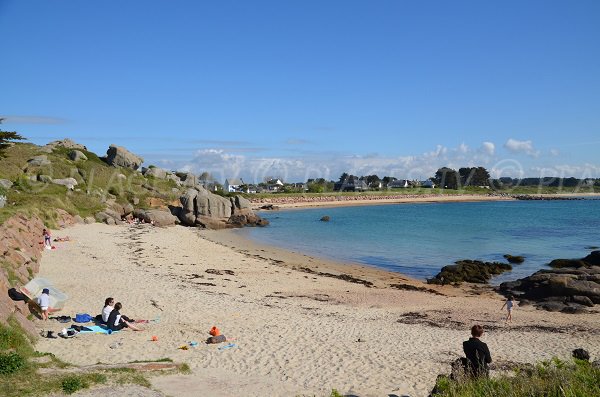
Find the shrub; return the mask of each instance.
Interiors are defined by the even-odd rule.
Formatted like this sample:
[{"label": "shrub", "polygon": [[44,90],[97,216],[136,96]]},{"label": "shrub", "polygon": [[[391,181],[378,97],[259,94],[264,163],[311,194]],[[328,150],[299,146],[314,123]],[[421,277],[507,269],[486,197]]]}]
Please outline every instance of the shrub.
[{"label": "shrub", "polygon": [[88,387],[88,385],[82,378],[78,376],[73,375],[65,377],[62,381],[61,384],[63,391],[67,394],[72,394],[81,389]]},{"label": "shrub", "polygon": [[12,353],[4,354],[0,354],[0,374],[5,375],[11,374],[19,370],[24,367],[25,367],[26,363],[25,359],[17,353]]}]

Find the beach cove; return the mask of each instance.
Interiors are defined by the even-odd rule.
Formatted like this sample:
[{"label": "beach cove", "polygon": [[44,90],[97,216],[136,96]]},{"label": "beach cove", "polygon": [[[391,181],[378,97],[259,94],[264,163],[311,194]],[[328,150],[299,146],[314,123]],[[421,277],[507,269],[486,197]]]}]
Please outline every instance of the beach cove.
[{"label": "beach cove", "polygon": [[[122,312],[131,317],[153,320],[144,332],[123,331],[112,335],[83,335],[67,340],[40,339],[35,348],[53,353],[59,358],[77,365],[88,365],[100,362],[123,363],[138,360],[154,360],[166,357],[190,364],[192,375],[173,375],[152,378],[153,387],[167,395],[187,396],[204,395],[218,396],[245,395],[251,396],[326,395],[334,388],[341,392],[364,396],[398,395],[427,396],[438,373],[448,373],[451,361],[462,355],[462,341],[468,338],[468,330],[473,323],[480,323],[488,330],[484,336],[496,363],[533,362],[553,357],[568,358],[573,348],[584,347],[593,357],[600,354],[599,312],[573,315],[539,311],[529,307],[518,308],[512,328],[503,325],[502,298],[487,288],[430,287],[400,274],[357,265],[336,263],[243,240],[232,231],[201,231],[187,227],[154,228],[148,225],[128,225],[112,226],[93,224],[74,226],[54,233],[58,236],[68,235],[75,241],[57,244],[58,250],[44,253],[39,276],[47,278],[70,296],[64,314],[99,312],[106,297],[113,296],[124,305]],[[216,345],[202,344],[212,325],[217,325],[235,346],[220,351]],[[428,292],[400,290],[390,286],[403,284],[432,289]],[[185,351],[177,348],[191,341],[199,342],[198,347]],[[59,326],[35,321],[38,327]],[[151,336],[158,336],[158,342],[150,342]],[[118,348],[109,347],[116,342],[122,342]]]}]

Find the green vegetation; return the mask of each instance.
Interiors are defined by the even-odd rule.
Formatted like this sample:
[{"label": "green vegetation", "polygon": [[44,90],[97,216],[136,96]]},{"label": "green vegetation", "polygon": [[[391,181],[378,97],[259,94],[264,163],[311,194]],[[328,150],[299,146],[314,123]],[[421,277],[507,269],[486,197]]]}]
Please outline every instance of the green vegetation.
[{"label": "green vegetation", "polygon": [[[40,353],[35,351],[30,340],[25,336],[26,334],[13,319],[9,319],[8,325],[0,324],[0,395],[8,397],[37,396],[56,393],[62,391],[68,395],[97,384],[135,384],[145,387],[151,387],[150,383],[145,374],[129,368],[115,368],[87,372],[81,371],[68,374],[57,371],[61,369],[70,368],[69,364],[63,362],[50,353]],[[179,367],[180,372],[187,373],[189,367],[184,364]],[[170,362],[170,359],[161,359],[160,362]],[[42,373],[38,372],[41,367],[47,369]],[[51,369],[58,369],[53,373]]]},{"label": "green vegetation", "polygon": [[518,370],[513,373],[489,379],[481,378],[459,383],[445,377],[439,379],[436,385],[436,397],[532,397],[536,396],[553,397],[577,397],[600,396],[600,368],[595,367],[588,362],[575,359],[571,362],[562,361],[556,358],[550,361],[542,362],[530,370]]},{"label": "green vegetation", "polygon": [[[19,140],[23,140],[26,139],[14,131],[2,131],[0,128],[0,158],[4,156],[5,150],[11,146],[12,142]],[[0,117],[0,125],[4,119]]]},{"label": "green vegetation", "polygon": [[[0,158],[0,178],[10,180],[14,185],[4,193],[7,198],[7,205],[0,210],[0,224],[9,217],[18,213],[28,216],[37,215],[50,227],[55,227],[56,215],[54,209],[60,208],[74,215],[91,216],[105,208],[105,200],[111,198],[122,204],[138,199],[140,203],[135,206],[143,208],[148,206],[147,199],[151,197],[159,197],[166,202],[176,199],[179,195],[171,190],[177,185],[173,181],[154,178],[144,178],[139,172],[129,169],[112,167],[103,162],[95,153],[82,150],[89,160],[75,163],[68,158],[71,149],[59,147],[48,153],[42,152],[40,147],[32,144],[17,143],[5,150],[5,157]],[[64,186],[42,181],[52,179],[74,178],[78,183],[72,192]],[[52,164],[43,166],[31,166],[26,160],[39,155],[45,155]]]}]

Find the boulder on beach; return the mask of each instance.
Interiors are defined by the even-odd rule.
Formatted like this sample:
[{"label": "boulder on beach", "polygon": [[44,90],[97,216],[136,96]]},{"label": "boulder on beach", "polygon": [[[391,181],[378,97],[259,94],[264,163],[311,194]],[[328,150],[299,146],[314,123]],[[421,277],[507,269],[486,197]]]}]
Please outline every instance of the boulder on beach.
[{"label": "boulder on beach", "polygon": [[498,290],[505,295],[512,295],[519,299],[525,299],[532,302],[537,307],[549,311],[559,311],[567,313],[572,313],[584,311],[586,307],[590,307],[596,304],[600,304],[600,251],[594,251],[584,258],[578,259],[560,259],[550,262],[551,269],[542,269],[527,277],[514,281],[502,283]]},{"label": "boulder on beach", "polygon": [[496,262],[486,262],[475,260],[461,260],[452,265],[444,266],[436,276],[426,281],[431,284],[451,284],[464,282],[479,283],[487,283],[493,275],[497,275],[507,271],[512,270],[512,266],[508,264]]},{"label": "boulder on beach", "polygon": [[254,226],[263,226],[269,223],[257,215],[252,211],[250,202],[241,196],[237,196],[230,198],[223,197],[210,192],[203,187],[199,185],[189,189],[180,196],[181,208],[178,212],[179,218],[184,225],[193,226],[200,226],[211,229],[218,229],[232,227],[239,227],[247,225]]},{"label": "boulder on beach", "polygon": [[133,211],[133,215],[135,218],[142,219],[147,223],[152,223],[156,226],[164,227],[169,226],[175,225],[178,221],[176,217],[172,215],[170,211],[166,210],[158,209],[150,209],[146,210],[142,209],[136,209]]},{"label": "boulder on beach", "polygon": [[107,164],[117,167],[117,166],[136,170],[140,167],[143,162],[143,158],[132,153],[125,148],[117,145],[111,144],[108,149],[106,157],[104,159]]}]

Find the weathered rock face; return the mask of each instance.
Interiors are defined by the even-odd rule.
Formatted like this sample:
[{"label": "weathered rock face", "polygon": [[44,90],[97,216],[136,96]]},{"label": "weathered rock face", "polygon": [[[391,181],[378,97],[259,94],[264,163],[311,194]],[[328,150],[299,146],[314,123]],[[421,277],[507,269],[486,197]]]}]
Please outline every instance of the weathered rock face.
[{"label": "weathered rock face", "polygon": [[32,158],[28,160],[28,165],[33,166],[44,166],[49,165],[52,163],[48,159],[46,155],[40,155]]},{"label": "weathered rock face", "polygon": [[600,303],[600,251],[594,251],[584,258],[571,260],[555,260],[550,263],[555,269],[543,269],[527,277],[515,281],[502,283],[498,289],[505,295],[514,295],[518,300],[533,301],[536,307],[550,311],[559,311],[569,313],[574,313],[584,311],[585,307],[589,307]]},{"label": "weathered rock face", "polygon": [[[46,227],[38,217],[27,218],[21,215],[15,215],[4,222],[0,227],[0,256],[3,262],[3,268],[0,272],[0,322],[6,323],[7,318],[12,315],[23,328],[33,336],[36,332],[33,323],[26,318],[30,312],[26,304],[22,301],[12,301],[8,295],[8,288],[23,286],[38,272],[43,246],[41,242],[41,231]],[[74,223],[74,219],[67,213],[61,210],[56,210],[58,216],[57,223],[60,228]]]},{"label": "weathered rock face", "polygon": [[197,178],[194,174],[185,172],[177,172],[176,175],[179,179],[182,185],[185,186],[189,187],[193,187],[197,185]]},{"label": "weathered rock face", "polygon": [[52,152],[55,148],[61,147],[69,149],[80,150],[87,150],[86,146],[79,144],[68,138],[64,138],[66,139],[54,141],[47,144],[42,148],[46,152]]},{"label": "weathered rock face", "polygon": [[6,179],[0,179],[0,187],[5,188],[3,189],[8,189],[12,187],[13,183],[10,181]]},{"label": "weathered rock face", "polygon": [[135,209],[133,212],[133,216],[139,219],[143,219],[146,223],[152,223],[156,226],[164,227],[169,226],[175,225],[177,223],[178,219],[174,216],[167,210],[153,209],[146,210],[140,209]]},{"label": "weathered rock face", "polygon": [[129,168],[136,170],[140,167],[144,160],[140,157],[132,153],[123,147],[117,146],[112,143],[107,151],[107,155],[105,160],[109,165],[122,167]]},{"label": "weathered rock face", "polygon": [[192,189],[188,189],[180,198],[182,207],[178,214],[179,218],[183,224],[190,226],[200,226],[212,229],[218,229],[232,227],[239,227],[247,225],[256,226],[265,226],[268,222],[254,214],[251,209],[250,202],[241,196],[237,196],[233,198],[227,198],[211,193],[201,186],[197,186]]},{"label": "weathered rock face", "polygon": [[78,183],[76,179],[72,178],[65,178],[61,179],[53,179],[50,181],[54,184],[61,185],[67,187],[68,189],[73,190],[74,188]]},{"label": "weathered rock face", "polygon": [[480,283],[487,283],[493,275],[498,275],[505,271],[512,270],[512,266],[508,264],[496,262],[485,262],[474,260],[458,260],[455,265],[444,266],[436,276],[426,281],[431,284],[450,284],[463,282]]},{"label": "weathered rock face", "polygon": [[86,155],[82,152],[78,150],[74,150],[70,152],[69,153],[69,158],[73,161],[84,161],[88,159]]},{"label": "weathered rock face", "polygon": [[152,167],[148,168],[143,168],[141,173],[145,176],[150,176],[156,178],[162,179],[166,179],[169,173],[167,170],[160,168],[155,167]]}]

